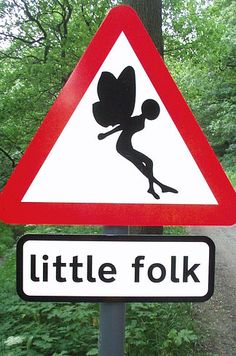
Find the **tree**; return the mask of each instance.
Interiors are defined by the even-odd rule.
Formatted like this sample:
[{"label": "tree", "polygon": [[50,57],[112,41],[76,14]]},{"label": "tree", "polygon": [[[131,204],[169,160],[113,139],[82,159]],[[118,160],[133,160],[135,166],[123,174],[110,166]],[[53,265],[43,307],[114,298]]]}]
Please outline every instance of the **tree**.
[{"label": "tree", "polygon": [[[144,25],[148,31],[160,54],[163,56],[163,46],[162,25],[162,0],[149,0],[145,1],[145,7],[143,2],[136,0],[124,0],[123,3],[132,7],[136,10]],[[130,227],[130,232],[134,234],[159,234],[163,233],[163,227],[143,227]]]},{"label": "tree", "polygon": [[209,2],[201,1],[197,1],[193,2],[189,0],[186,3],[166,1],[167,8],[165,8],[164,13],[175,13],[172,20],[164,21],[166,45],[165,52],[165,58],[170,69],[181,90],[219,158],[226,164],[226,167],[231,169],[235,163],[236,151],[236,135],[235,114],[236,78],[234,73],[236,65],[236,49],[233,38],[235,37],[235,11],[234,2],[229,0],[218,0]]},{"label": "tree", "polygon": [[0,61],[1,65],[0,88],[1,101],[0,106],[0,159],[2,163],[0,186],[3,187],[12,170],[22,155],[27,145],[73,69],[108,10],[112,5],[112,1],[106,0],[93,1],[88,0],[2,0],[0,6],[1,23],[0,28]]},{"label": "tree", "polygon": [[[219,158],[230,168],[235,161],[236,145],[235,140],[236,134],[235,117],[235,68],[236,48],[234,43],[235,31],[235,5],[233,0],[215,0],[211,1],[203,0],[165,0],[162,7],[163,19],[164,57],[168,67],[200,124]],[[142,12],[148,11],[149,2],[157,4],[156,0],[143,3],[133,0],[124,2],[135,7],[142,18]],[[153,11],[150,16],[153,21]]]},{"label": "tree", "polygon": [[[3,186],[60,90],[91,39],[107,11],[117,1],[107,0],[34,0],[2,0],[0,4],[1,23],[0,28],[0,98],[0,149],[1,171],[0,185]],[[230,0],[170,0],[160,1],[143,1],[127,0],[123,2],[136,8],[162,54],[163,48],[160,38],[161,30],[161,12],[163,16],[164,57],[169,69],[217,153],[230,167],[235,156],[236,145],[235,111],[235,36],[235,19],[234,1]],[[151,18],[151,24],[147,23],[147,18]]]},{"label": "tree", "polygon": [[162,0],[155,0],[157,1],[149,0],[142,1],[134,0],[124,0],[123,3],[129,5],[135,9],[139,15],[144,25],[148,31],[160,54],[163,56],[163,51],[164,51],[163,47],[162,24]]}]

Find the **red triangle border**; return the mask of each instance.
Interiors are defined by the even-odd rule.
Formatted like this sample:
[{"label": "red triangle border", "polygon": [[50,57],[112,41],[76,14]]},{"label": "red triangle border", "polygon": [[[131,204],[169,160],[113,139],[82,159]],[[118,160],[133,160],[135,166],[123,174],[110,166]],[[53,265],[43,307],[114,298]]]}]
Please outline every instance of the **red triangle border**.
[{"label": "red triangle border", "polygon": [[[0,219],[7,223],[22,224],[88,225],[112,225],[116,226],[129,225],[149,226],[170,225],[233,225],[236,221],[236,194],[194,117],[163,62],[150,37],[139,18],[132,8],[125,6],[119,6],[112,9],[102,24],[56,100],[49,111],[35,136],[0,195]],[[138,58],[163,102],[215,197],[219,205],[123,204],[50,203],[26,203],[20,202],[72,114],[122,31],[124,32]]]}]

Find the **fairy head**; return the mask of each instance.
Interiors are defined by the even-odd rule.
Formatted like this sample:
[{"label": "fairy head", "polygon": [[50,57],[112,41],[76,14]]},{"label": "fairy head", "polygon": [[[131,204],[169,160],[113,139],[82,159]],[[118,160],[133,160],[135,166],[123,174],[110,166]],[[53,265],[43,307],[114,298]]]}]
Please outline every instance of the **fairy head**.
[{"label": "fairy head", "polygon": [[149,120],[153,120],[157,118],[160,112],[160,107],[158,103],[154,100],[153,99],[149,99],[144,101],[141,108],[143,116]]}]

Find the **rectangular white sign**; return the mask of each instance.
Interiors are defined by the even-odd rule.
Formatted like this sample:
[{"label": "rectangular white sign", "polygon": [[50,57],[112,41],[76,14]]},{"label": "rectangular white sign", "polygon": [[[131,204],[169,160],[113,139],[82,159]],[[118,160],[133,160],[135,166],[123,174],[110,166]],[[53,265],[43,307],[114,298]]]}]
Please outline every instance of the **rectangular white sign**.
[{"label": "rectangular white sign", "polygon": [[214,244],[208,237],[203,237],[131,236],[45,235],[25,235],[19,241],[17,247],[17,291],[21,298],[31,301],[35,300],[44,301],[128,301],[204,301],[210,298],[213,293],[214,275],[214,255],[215,249]]}]

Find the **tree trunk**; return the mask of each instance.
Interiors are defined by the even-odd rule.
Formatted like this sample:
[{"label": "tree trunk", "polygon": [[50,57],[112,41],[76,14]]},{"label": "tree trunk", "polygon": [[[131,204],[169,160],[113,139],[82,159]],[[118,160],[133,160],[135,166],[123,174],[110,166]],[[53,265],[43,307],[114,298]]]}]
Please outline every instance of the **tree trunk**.
[{"label": "tree trunk", "polygon": [[[123,3],[130,6],[134,8],[138,14],[149,33],[153,41],[162,57],[164,52],[163,47],[162,24],[162,0],[124,0]],[[130,227],[129,230],[130,234],[163,234],[163,227],[161,226],[144,227],[138,226],[140,227]]]},{"label": "tree trunk", "polygon": [[164,52],[163,44],[162,27],[162,0],[124,0],[123,3],[130,6],[134,8],[138,14],[149,33],[158,50],[162,57]]}]

